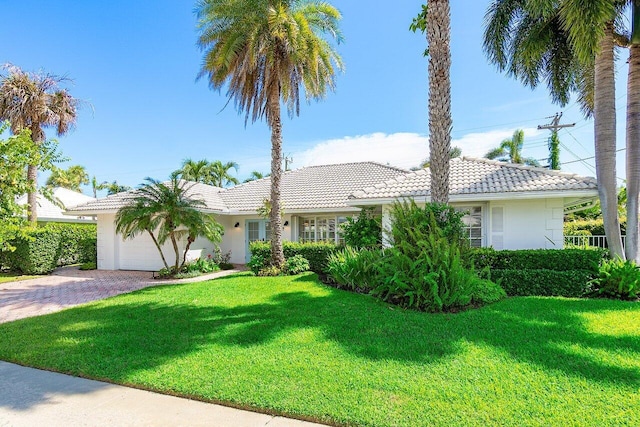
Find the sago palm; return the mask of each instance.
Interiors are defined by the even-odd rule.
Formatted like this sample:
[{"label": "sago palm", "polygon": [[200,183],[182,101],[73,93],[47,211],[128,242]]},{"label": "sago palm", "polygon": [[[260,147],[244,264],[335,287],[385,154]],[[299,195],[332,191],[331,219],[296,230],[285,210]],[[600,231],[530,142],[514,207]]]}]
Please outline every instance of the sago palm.
[{"label": "sago palm", "polygon": [[272,263],[277,266],[283,265],[281,205],[282,139],[281,102],[285,105],[290,115],[299,115],[301,94],[302,89],[307,99],[320,99],[335,86],[335,71],[342,68],[342,60],[329,42],[323,36],[329,36],[340,42],[342,37],[337,24],[341,17],[337,9],[326,2],[315,0],[201,0],[196,7],[200,33],[198,44],[204,51],[204,58],[199,77],[206,76],[212,89],[218,90],[226,86],[229,99],[234,100],[238,110],[245,113],[245,122],[250,119],[254,122],[264,118],[271,131],[271,192],[270,197],[273,209],[270,214]]},{"label": "sago palm", "polygon": [[[34,143],[40,146],[45,140],[44,127],[54,127],[58,136],[64,135],[75,125],[79,101],[71,96],[65,89],[60,89],[59,85],[64,79],[53,75],[38,73],[28,73],[13,65],[8,64],[3,67],[8,71],[7,75],[0,75],[0,121],[9,121],[13,134],[17,134],[23,129],[29,129]],[[36,192],[28,192],[29,220],[35,223],[37,219],[37,207]],[[29,165],[27,169],[28,179],[35,184],[33,188],[37,188],[37,165]]]}]

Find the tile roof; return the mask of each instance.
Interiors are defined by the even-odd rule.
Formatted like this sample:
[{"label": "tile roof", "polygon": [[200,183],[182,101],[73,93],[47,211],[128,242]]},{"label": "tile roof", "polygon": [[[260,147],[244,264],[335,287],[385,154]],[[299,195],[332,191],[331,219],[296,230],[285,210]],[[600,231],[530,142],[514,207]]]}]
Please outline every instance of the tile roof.
[{"label": "tile roof", "polygon": [[[65,220],[69,220],[71,217],[63,215],[64,209],[73,207],[80,204],[95,201],[94,198],[75,191],[60,187],[56,187],[51,193],[55,201],[61,205],[61,207],[47,199],[42,194],[37,194],[37,212],[39,220],[50,220],[54,219]],[[17,199],[16,203],[20,205],[25,205],[28,203],[26,194]]]},{"label": "tile roof", "polygon": [[[537,168],[483,159],[467,158],[450,160],[450,196],[455,200],[455,196],[525,192],[565,191],[570,190],[597,190],[597,184],[595,179],[541,168]],[[357,199],[385,199],[403,197],[430,196],[430,173],[428,169],[422,169],[417,171],[402,175],[353,193],[352,198]]]},{"label": "tile roof", "polygon": [[[349,208],[346,202],[351,194],[364,188],[406,174],[406,170],[371,162],[360,162],[306,167],[283,173],[282,177],[281,192],[285,210],[290,211]],[[263,205],[263,200],[270,197],[270,178],[265,178],[233,187],[221,193],[222,198],[230,210],[242,212],[254,212]]]},{"label": "tile roof", "polygon": [[[119,193],[102,198],[83,204],[79,205],[67,210],[67,214],[73,214],[76,212],[104,212],[115,211],[124,206],[135,197],[137,190],[130,190],[130,191]],[[213,211],[225,211],[226,207],[220,196],[220,192],[225,190],[224,189],[200,183],[189,183],[193,185],[187,189],[187,196],[194,197],[204,200],[206,205],[206,209]]]}]

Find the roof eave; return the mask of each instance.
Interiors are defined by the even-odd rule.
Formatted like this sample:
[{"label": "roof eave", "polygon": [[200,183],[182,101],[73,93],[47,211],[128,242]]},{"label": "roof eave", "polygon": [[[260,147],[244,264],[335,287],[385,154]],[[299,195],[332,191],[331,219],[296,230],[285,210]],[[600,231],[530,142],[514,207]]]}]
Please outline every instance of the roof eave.
[{"label": "roof eave", "polygon": [[[485,193],[463,194],[454,194],[449,196],[449,202],[454,203],[458,202],[481,201],[517,200],[536,199],[562,198],[575,197],[597,197],[598,193],[597,189],[584,189],[582,190],[566,190],[544,191],[518,192]],[[365,206],[391,204],[398,199],[410,198],[419,203],[423,203],[430,202],[430,196],[423,196],[404,196],[389,198],[390,197],[380,198],[356,198],[347,200],[347,204],[351,206]]]}]

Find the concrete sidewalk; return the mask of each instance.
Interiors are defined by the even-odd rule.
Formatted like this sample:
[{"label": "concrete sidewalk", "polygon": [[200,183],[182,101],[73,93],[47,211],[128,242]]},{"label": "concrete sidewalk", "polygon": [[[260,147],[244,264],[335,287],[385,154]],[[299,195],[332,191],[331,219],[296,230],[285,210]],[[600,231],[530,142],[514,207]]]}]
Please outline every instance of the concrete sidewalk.
[{"label": "concrete sidewalk", "polygon": [[63,426],[67,427],[82,426],[204,426],[227,427],[316,427],[322,425],[280,417],[262,414],[125,387],[21,366],[0,361],[0,426]]}]

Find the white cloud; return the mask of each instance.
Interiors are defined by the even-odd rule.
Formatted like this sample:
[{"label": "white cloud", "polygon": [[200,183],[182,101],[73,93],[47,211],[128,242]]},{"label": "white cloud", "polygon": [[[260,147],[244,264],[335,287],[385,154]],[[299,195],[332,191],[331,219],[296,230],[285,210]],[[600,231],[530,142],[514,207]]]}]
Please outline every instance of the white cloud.
[{"label": "white cloud", "polygon": [[[378,133],[348,137],[320,142],[306,150],[293,153],[294,163],[295,168],[306,166],[364,161],[372,161],[404,168],[408,168],[419,165],[429,155],[428,137],[415,133],[396,133],[392,134]],[[504,129],[478,133],[471,133],[457,139],[452,139],[452,146],[460,147],[464,156],[481,157],[492,148],[496,147],[503,139],[511,137],[515,129]],[[540,131],[534,128],[525,128],[525,137],[531,137],[539,135]]]}]

